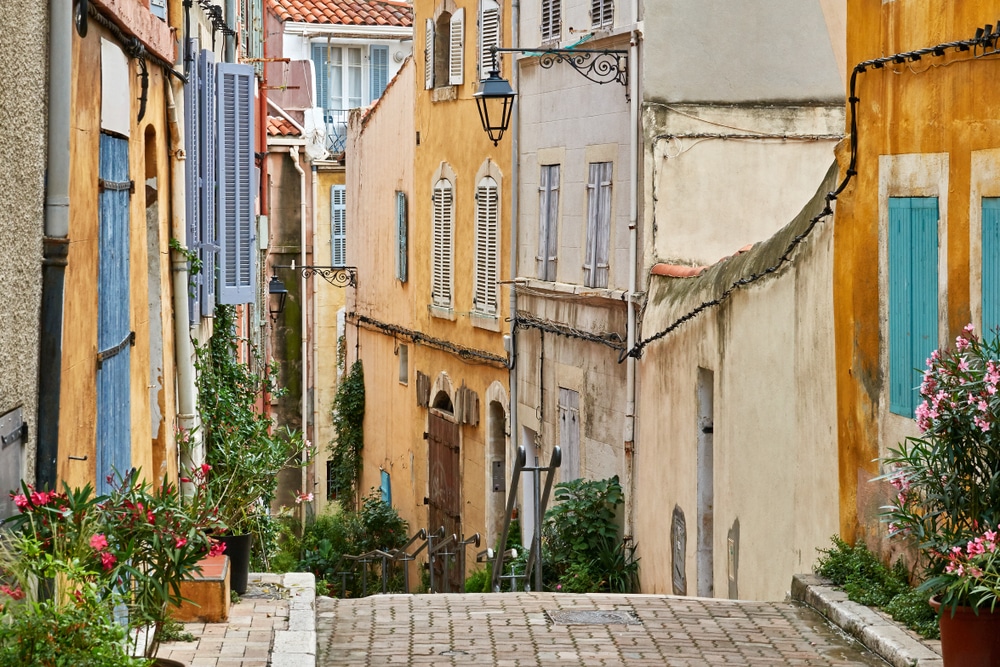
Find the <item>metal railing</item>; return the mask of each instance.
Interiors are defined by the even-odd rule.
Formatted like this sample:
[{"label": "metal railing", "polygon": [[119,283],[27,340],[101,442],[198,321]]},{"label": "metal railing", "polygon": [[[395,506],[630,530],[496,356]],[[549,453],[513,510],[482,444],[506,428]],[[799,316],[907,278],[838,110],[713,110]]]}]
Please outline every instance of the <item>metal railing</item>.
[{"label": "metal railing", "polygon": [[349,110],[329,109],[324,109],[324,115],[326,130],[326,147],[333,154],[345,153],[347,135],[347,127]]}]

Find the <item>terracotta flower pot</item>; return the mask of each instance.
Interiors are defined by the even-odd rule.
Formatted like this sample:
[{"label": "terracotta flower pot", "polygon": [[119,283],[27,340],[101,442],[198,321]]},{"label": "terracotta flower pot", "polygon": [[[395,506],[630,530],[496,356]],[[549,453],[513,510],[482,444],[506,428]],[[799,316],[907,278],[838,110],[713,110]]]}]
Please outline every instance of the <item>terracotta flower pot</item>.
[{"label": "terracotta flower pot", "polygon": [[977,613],[970,607],[956,607],[953,615],[951,607],[943,607],[936,597],[931,599],[930,604],[939,614],[943,658],[945,667],[1000,667],[1000,607],[994,613],[987,608],[980,608]]}]

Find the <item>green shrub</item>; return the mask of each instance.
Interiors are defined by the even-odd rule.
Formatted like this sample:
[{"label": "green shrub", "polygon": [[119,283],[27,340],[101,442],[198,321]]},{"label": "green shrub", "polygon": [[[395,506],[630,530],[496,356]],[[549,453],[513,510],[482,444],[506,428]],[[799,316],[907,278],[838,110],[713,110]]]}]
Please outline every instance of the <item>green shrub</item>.
[{"label": "green shrub", "polygon": [[862,542],[852,547],[837,536],[833,536],[833,548],[822,550],[815,571],[844,589],[850,600],[868,606],[881,608],[895,620],[928,638],[938,637],[937,615],[928,603],[929,595],[910,586],[908,572],[902,561],[897,561],[892,568],[886,567]]},{"label": "green shrub", "polygon": [[491,581],[492,569],[489,567],[475,570],[466,578],[464,587],[465,593],[486,593],[491,592]]}]

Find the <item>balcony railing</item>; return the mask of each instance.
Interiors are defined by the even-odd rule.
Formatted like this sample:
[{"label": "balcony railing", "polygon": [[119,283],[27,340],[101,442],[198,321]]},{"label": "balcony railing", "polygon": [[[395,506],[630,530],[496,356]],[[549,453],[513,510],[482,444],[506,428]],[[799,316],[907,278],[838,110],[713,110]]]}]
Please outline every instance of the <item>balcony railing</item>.
[{"label": "balcony railing", "polygon": [[327,141],[327,149],[334,155],[343,153],[345,150],[347,135],[347,130],[348,110],[330,109],[325,109],[324,114],[326,127]]}]

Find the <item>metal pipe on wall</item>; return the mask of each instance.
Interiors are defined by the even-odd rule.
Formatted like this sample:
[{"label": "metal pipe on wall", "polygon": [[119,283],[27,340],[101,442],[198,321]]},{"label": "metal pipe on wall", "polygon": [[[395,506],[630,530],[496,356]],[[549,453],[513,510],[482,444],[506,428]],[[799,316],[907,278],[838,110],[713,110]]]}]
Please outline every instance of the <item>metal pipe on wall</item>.
[{"label": "metal pipe on wall", "polygon": [[72,3],[61,0],[49,0],[49,37],[48,134],[42,276],[42,295],[40,316],[39,365],[35,483],[39,489],[55,489],[57,481],[63,323],[64,282],[68,259],[71,90],[73,67],[72,53],[73,35]]},{"label": "metal pipe on wall", "polygon": [[[630,158],[629,169],[631,187],[629,201],[629,283],[627,299],[627,349],[632,349],[636,341],[637,311],[636,299],[638,275],[637,263],[638,259],[638,152],[639,129],[638,98],[639,90],[637,73],[639,32],[634,29],[630,39],[628,73],[630,90],[629,101]],[[635,436],[636,386],[637,358],[629,356],[626,361],[626,410],[624,430],[625,468],[625,504],[623,532],[627,536],[632,535],[634,503]],[[637,2],[633,0],[633,10],[637,11]]]},{"label": "metal pipe on wall", "polygon": [[[309,374],[308,353],[307,280],[304,273],[300,273],[300,293],[301,297],[300,312],[301,397],[300,413],[301,417],[301,428],[304,436],[308,436],[308,380]],[[293,145],[290,149],[290,154],[295,170],[300,174],[300,266],[307,266],[306,255],[307,229],[306,174],[300,163],[298,147]]]},{"label": "metal pipe on wall", "polygon": [[[510,311],[509,315],[511,323],[510,334],[509,411],[510,433],[509,447],[513,452],[517,452],[519,441],[517,412],[518,408],[517,373],[517,341],[516,316],[517,300],[515,280],[518,274],[518,256],[519,176],[519,104],[515,104],[512,110],[511,155],[511,205],[510,228],[511,241],[510,246]],[[519,20],[520,4],[519,0],[513,0],[511,7],[512,47],[517,47],[519,42]],[[518,91],[519,80],[516,56],[511,54],[511,78],[513,90]],[[500,552],[506,548],[505,542],[499,545]]]}]

